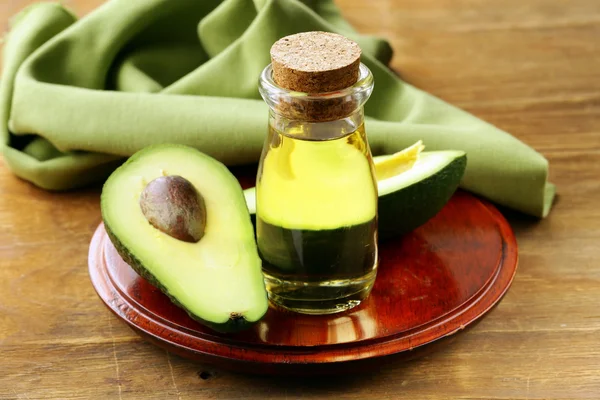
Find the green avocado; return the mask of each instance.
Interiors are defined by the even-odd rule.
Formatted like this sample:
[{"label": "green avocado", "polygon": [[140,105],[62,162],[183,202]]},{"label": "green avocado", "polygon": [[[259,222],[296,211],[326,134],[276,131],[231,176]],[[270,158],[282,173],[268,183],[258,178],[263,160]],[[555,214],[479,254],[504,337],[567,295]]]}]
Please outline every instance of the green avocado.
[{"label": "green avocado", "polygon": [[[380,240],[384,240],[403,235],[412,231],[425,223],[436,215],[449,200],[457,189],[466,169],[467,159],[466,153],[462,151],[447,150],[441,151],[422,152],[413,166],[409,169],[396,175],[378,181],[378,236]],[[255,188],[248,188],[243,192],[254,222],[256,209]],[[374,156],[375,169],[377,169],[377,164],[391,156]]]},{"label": "green avocado", "polygon": [[379,218],[378,233],[381,241],[409,233],[424,224],[436,215],[450,199],[457,189],[466,169],[467,157],[464,151],[442,151],[422,152],[412,168],[396,176],[391,177],[378,182],[378,196]]},{"label": "green avocado", "polygon": [[224,165],[212,158],[190,147],[178,145],[163,144],[147,147],[132,156],[108,178],[103,187],[101,198],[102,217],[110,239],[123,259],[138,273],[170,297],[175,304],[187,311],[192,318],[217,331],[230,332],[246,329],[263,317],[268,308],[268,301],[252,224],[241,187],[236,179]]}]

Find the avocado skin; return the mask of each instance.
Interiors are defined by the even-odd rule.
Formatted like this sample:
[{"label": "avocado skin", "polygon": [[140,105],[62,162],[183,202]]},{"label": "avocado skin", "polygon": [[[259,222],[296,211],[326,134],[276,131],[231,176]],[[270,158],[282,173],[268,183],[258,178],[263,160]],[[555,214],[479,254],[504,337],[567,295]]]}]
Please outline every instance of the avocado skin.
[{"label": "avocado skin", "polygon": [[[319,230],[301,229],[289,229],[274,225],[261,220],[261,238],[259,242],[259,250],[263,263],[263,271],[282,279],[297,279],[300,275],[304,282],[316,282],[363,277],[372,271],[376,261],[377,250],[375,245],[377,221],[375,217],[369,221],[346,227]],[[301,252],[297,251],[299,242],[302,243]]]},{"label": "avocado skin", "polygon": [[205,320],[193,314],[174,297],[170,295],[168,291],[148,270],[143,267],[141,263],[118,239],[112,232],[107,224],[105,224],[105,229],[110,240],[120,256],[135,272],[166,295],[178,307],[184,310],[191,318],[212,329],[218,332],[225,333],[232,333],[247,330],[261,318],[254,322],[248,321],[244,318],[230,318],[227,323],[218,324]]},{"label": "avocado skin", "polygon": [[[467,165],[467,158],[466,154],[455,159],[441,171],[424,180],[378,198],[378,238],[380,242],[404,235],[411,232],[424,224],[438,214],[456,191],[463,176]],[[251,216],[252,223],[256,228],[256,214],[252,211]],[[424,199],[422,194],[426,194]]]},{"label": "avocado skin", "polygon": [[421,181],[395,192],[380,196],[378,200],[379,216],[378,231],[380,242],[409,233],[421,226],[438,214],[444,206],[450,199],[457,189],[465,171],[467,163],[466,154],[457,158],[441,171]]}]

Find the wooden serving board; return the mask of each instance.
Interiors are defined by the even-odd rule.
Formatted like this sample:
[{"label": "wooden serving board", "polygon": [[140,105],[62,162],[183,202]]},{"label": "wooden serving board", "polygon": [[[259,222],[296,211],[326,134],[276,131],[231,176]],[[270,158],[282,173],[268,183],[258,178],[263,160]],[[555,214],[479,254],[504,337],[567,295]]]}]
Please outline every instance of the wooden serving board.
[{"label": "wooden serving board", "polygon": [[489,311],[509,288],[517,267],[517,245],[510,226],[494,206],[463,191],[458,191],[440,213],[423,226],[406,236],[381,244],[378,276],[370,297],[359,306],[344,313],[322,316],[302,315],[271,307],[266,316],[249,331],[233,334],[219,334],[197,323],[159,291],[135,273],[119,256],[107,236],[103,225],[99,226],[92,240],[89,253],[89,270],[92,282],[101,299],[114,313],[147,340],[178,355],[234,370],[266,374],[315,374],[340,372],[380,366],[383,362],[416,355],[435,347],[427,346],[465,328]]}]

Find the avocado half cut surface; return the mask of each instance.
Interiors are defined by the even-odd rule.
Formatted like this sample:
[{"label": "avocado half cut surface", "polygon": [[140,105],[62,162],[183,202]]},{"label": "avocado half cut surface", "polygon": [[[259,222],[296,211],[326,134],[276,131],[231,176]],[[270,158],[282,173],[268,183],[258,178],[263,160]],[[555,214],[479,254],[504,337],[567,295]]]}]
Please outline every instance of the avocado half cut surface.
[{"label": "avocado half cut surface", "polygon": [[[223,164],[191,147],[170,144],[150,146],[136,153],[110,176],[104,185],[101,197],[101,208],[103,220],[110,239],[121,256],[135,271],[168,295],[175,304],[187,311],[190,316],[212,329],[223,332],[239,331],[247,328],[260,319],[268,310],[268,301],[252,224],[242,189],[238,181]],[[188,241],[178,239],[151,224],[142,210],[139,200],[150,182],[160,182],[162,177],[182,177],[193,186],[199,195],[204,210],[203,233]]]},{"label": "avocado half cut surface", "polygon": [[[400,168],[396,175],[389,175],[390,166],[386,162],[395,155],[386,155],[374,157],[375,169],[377,173],[378,166],[384,166],[387,174],[380,174],[387,178],[377,180],[378,192],[378,233],[380,240],[384,240],[403,235],[412,231],[425,223],[436,215],[450,199],[457,189],[466,169],[467,157],[465,151],[448,150],[442,151],[421,152],[415,162],[410,161],[409,169]],[[255,188],[248,188],[244,192],[249,211],[255,221],[256,205]],[[400,158],[399,163],[407,163]]]}]

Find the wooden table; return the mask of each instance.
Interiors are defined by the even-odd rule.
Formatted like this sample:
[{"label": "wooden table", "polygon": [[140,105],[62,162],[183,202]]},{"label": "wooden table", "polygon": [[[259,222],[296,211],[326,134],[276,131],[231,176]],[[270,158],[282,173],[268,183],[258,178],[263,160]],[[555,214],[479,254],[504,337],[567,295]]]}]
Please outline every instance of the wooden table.
[{"label": "wooden table", "polygon": [[[142,341],[102,305],[89,282],[86,261],[89,239],[100,220],[98,188],[63,194],[47,193],[13,177],[3,164],[0,168],[0,399],[289,399],[298,398],[373,399],[600,399],[600,97],[600,2],[596,0],[453,0],[337,0],[344,14],[361,32],[388,37],[396,51],[392,66],[408,81],[503,128],[543,153],[551,162],[551,178],[558,186],[559,198],[551,215],[542,222],[507,211],[520,245],[520,266],[514,284],[500,305],[471,331],[458,335],[452,344],[423,359],[398,364],[370,373],[334,379],[295,380],[236,375],[180,359]],[[8,16],[32,1],[10,0],[0,5],[0,19],[4,30]],[[101,0],[64,1],[81,14],[92,10]]]}]

